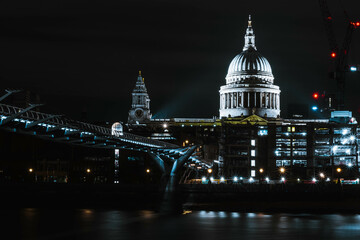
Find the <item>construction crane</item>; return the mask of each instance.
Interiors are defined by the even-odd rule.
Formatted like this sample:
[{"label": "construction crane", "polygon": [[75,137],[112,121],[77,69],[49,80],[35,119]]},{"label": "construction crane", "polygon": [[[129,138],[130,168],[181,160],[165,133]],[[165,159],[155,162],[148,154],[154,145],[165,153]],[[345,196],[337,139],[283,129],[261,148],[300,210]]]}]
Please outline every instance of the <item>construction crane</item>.
[{"label": "construction crane", "polygon": [[333,28],[333,18],[330,13],[326,0],[319,0],[319,4],[321,10],[327,36],[329,41],[330,49],[330,56],[334,63],[332,71],[330,73],[330,77],[336,81],[337,87],[336,106],[337,110],[344,110],[345,94],[345,73],[350,71],[347,60],[351,41],[354,30],[358,27],[360,27],[360,22],[355,22],[351,21],[346,11],[344,11],[345,19],[347,24],[347,28],[344,40],[340,50],[336,40]]}]

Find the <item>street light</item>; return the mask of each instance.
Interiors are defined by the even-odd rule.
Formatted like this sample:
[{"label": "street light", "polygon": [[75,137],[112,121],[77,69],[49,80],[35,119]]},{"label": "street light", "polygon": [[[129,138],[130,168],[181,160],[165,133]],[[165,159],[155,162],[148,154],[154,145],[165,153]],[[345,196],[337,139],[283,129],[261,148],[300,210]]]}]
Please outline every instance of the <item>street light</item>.
[{"label": "street light", "polygon": [[88,173],[92,172],[91,171],[89,168],[85,171]]},{"label": "street light", "polygon": [[210,168],[207,170],[210,175],[212,173],[212,169]]},{"label": "street light", "polygon": [[34,169],[30,168],[27,170],[31,173],[34,171],[32,170]]},{"label": "street light", "polygon": [[342,171],[342,170],[339,166],[336,170],[338,174],[338,178],[337,183],[340,184],[341,183],[340,180],[340,174]]},{"label": "street light", "polygon": [[281,173],[285,173],[285,169],[286,168],[282,167],[279,169]]},{"label": "street light", "polygon": [[261,167],[259,170],[260,173],[263,173],[264,171],[263,167],[262,169]]},{"label": "street light", "polygon": [[321,178],[325,178],[325,174],[321,172],[319,175]]},{"label": "street light", "polygon": [[146,172],[149,173],[150,173],[150,169],[146,169]]}]

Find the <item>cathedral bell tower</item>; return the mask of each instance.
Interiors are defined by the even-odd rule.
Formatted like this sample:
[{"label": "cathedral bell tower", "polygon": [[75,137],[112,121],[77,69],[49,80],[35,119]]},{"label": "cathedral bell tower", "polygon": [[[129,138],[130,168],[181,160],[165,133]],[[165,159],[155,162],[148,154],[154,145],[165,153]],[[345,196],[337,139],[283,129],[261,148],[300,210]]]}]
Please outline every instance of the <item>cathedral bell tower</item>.
[{"label": "cathedral bell tower", "polygon": [[141,75],[141,71],[139,71],[139,75],[137,79],[135,87],[132,93],[132,103],[131,108],[129,112],[128,121],[129,124],[140,124],[148,122],[151,118],[150,107],[150,99],[145,85],[144,80]]}]

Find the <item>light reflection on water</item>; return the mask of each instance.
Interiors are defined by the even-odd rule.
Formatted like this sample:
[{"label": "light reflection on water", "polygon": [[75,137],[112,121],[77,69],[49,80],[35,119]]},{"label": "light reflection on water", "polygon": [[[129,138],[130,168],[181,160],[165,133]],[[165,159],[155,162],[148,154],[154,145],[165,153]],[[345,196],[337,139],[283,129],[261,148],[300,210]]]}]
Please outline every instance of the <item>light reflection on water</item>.
[{"label": "light reflection on water", "polygon": [[214,211],[188,211],[184,214],[174,215],[164,215],[149,211],[124,211],[104,209],[46,209],[27,208],[23,209],[7,209],[1,211],[0,221],[6,222],[2,231],[3,236],[12,236],[7,239],[132,239],[204,239],[208,240],[215,239],[303,239],[360,239],[360,216],[356,214],[352,215],[332,214],[316,214],[250,213]]}]

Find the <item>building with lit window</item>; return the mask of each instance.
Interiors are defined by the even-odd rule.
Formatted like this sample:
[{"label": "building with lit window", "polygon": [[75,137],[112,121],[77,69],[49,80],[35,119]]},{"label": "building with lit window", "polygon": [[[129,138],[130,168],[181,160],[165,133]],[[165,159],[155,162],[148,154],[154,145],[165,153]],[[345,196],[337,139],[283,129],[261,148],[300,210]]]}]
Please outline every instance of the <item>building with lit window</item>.
[{"label": "building with lit window", "polygon": [[[228,179],[241,179],[245,181],[256,181],[260,180],[273,181],[286,181],[290,180],[299,181],[330,181],[341,178],[355,181],[359,176],[359,153],[358,149],[360,133],[360,127],[349,111],[333,112],[331,118],[325,119],[284,119],[280,117],[280,88],[274,84],[274,77],[268,60],[259,53],[255,45],[255,37],[250,17],[245,36],[245,44],[242,52],[231,61],[226,78],[226,84],[220,88],[219,118],[197,119],[191,118],[150,119],[150,107],[147,93],[140,75],[136,84],[136,90],[133,94],[133,101],[126,130],[151,138],[175,143],[184,147],[195,144],[199,146],[194,156],[212,165],[214,170],[210,176]],[[140,94],[144,98],[139,106],[139,97],[135,94]],[[201,164],[197,167],[201,172]],[[142,93],[137,92],[141,87]]]}]

